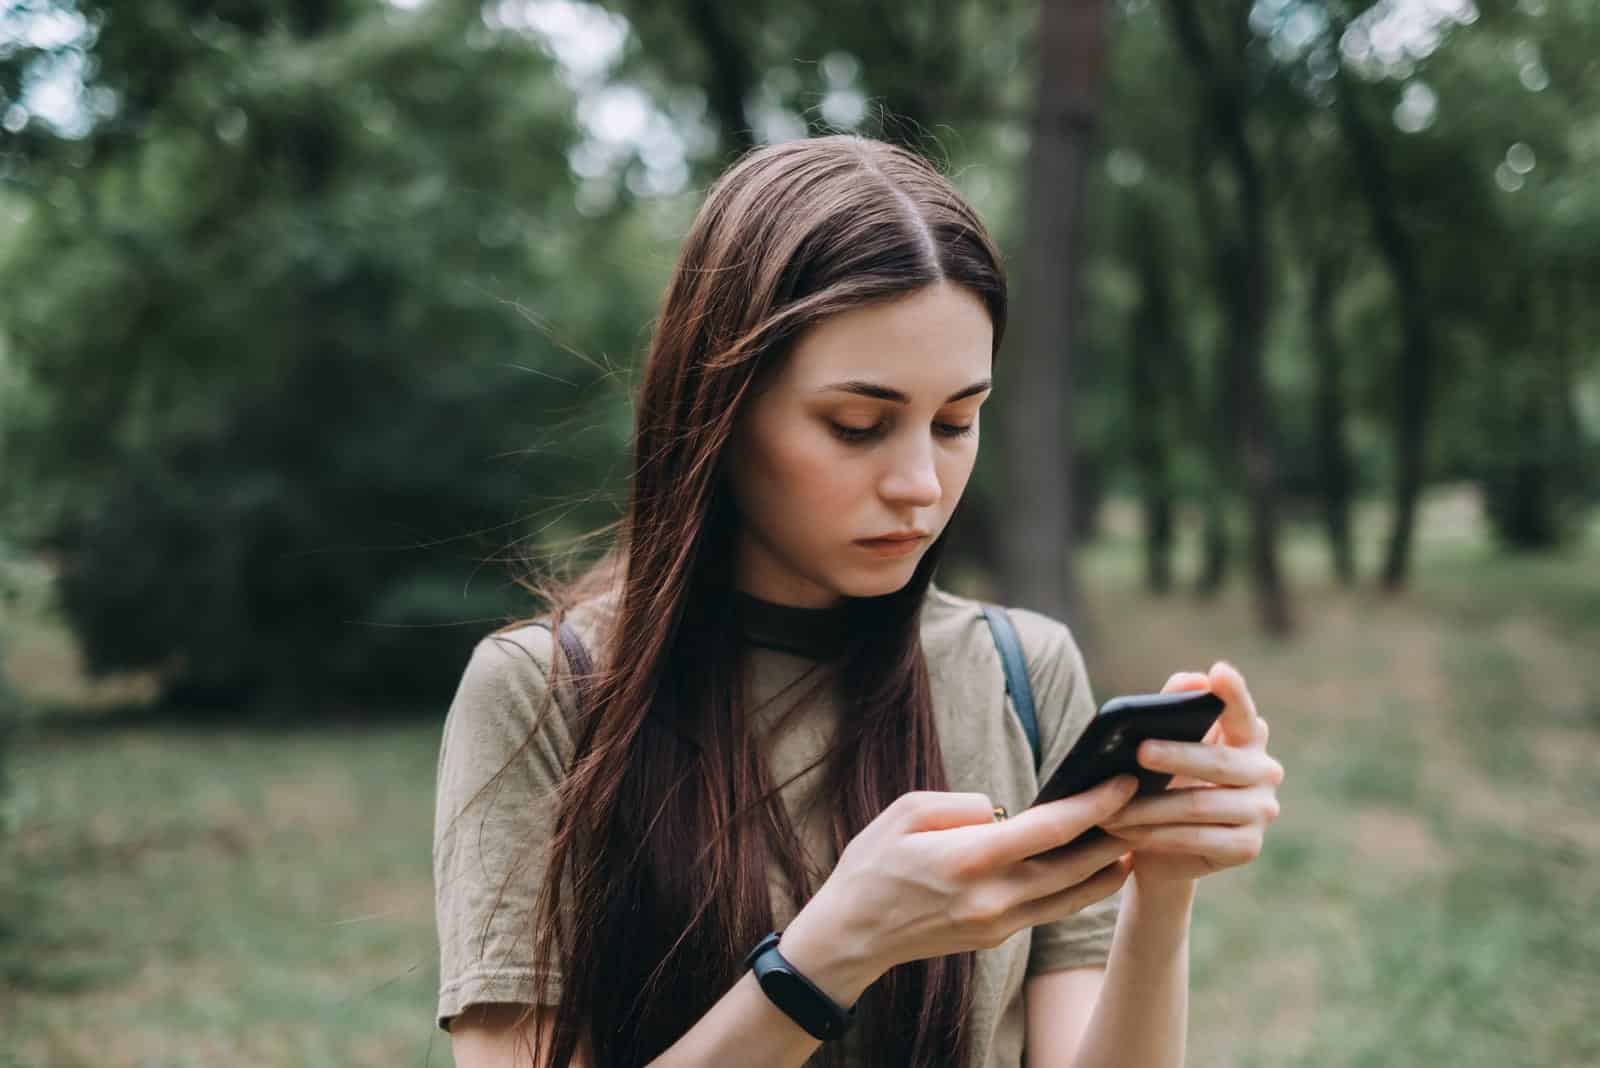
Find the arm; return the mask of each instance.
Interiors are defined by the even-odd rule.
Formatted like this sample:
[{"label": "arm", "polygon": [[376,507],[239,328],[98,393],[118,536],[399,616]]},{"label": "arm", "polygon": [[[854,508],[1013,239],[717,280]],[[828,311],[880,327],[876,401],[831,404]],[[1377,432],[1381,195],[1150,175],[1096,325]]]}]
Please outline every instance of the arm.
[{"label": "arm", "polygon": [[[549,1038],[553,1036],[556,1012],[553,1006],[535,1006],[533,1015],[519,1026],[517,1021],[527,1006],[512,1003],[483,1003],[470,1006],[456,1017],[450,1030],[454,1068],[540,1068],[548,1063]],[[569,1068],[591,1068],[595,1062],[588,1033],[581,1039]],[[537,1026],[542,1027],[547,1039],[536,1058],[531,1058]]]},{"label": "arm", "polygon": [[1041,1059],[1040,1066],[1083,1068],[1118,1065],[1180,1066],[1184,1063],[1188,1010],[1188,933],[1194,885],[1157,895],[1141,891],[1136,874],[1129,882],[1103,982],[1078,1049],[1056,1059]]},{"label": "arm", "polygon": [[[895,963],[998,945],[1022,927],[1053,922],[1111,896],[1125,882],[1127,868],[1117,860],[1125,845],[1112,838],[1070,848],[1050,858],[1039,856],[1114,816],[1132,796],[1134,779],[1127,775],[1079,795],[1030,809],[1009,821],[994,823],[990,798],[974,793],[912,792],[897,799],[847,845],[830,877],[787,927],[780,944],[785,957],[836,1002],[849,1006]],[[652,1065],[671,1068],[727,1063],[761,1064],[763,1068],[800,1068],[820,1043],[771,1003],[748,971]],[[536,1068],[510,1059],[510,1042],[472,1064],[474,1068]]]},{"label": "arm", "polygon": [[[1024,986],[1025,1032],[1024,1052],[1026,1068],[1086,1068],[1110,1065],[1166,1066],[1183,1064],[1187,1016],[1187,937],[1193,882],[1183,895],[1141,880],[1135,871],[1114,914],[1092,909],[1035,931],[1029,974]],[[1047,781],[1095,716],[1097,707],[1082,654],[1066,627],[1033,613],[1013,608],[1013,615],[1033,638],[1036,651],[1028,657],[1046,739],[1039,780]]]},{"label": "arm", "polygon": [[[748,970],[696,1024],[652,1063],[657,1068],[738,1063],[762,1064],[763,1068],[800,1068],[821,1043],[772,1004]],[[548,1041],[537,1060],[530,1060],[537,1021],[542,1019],[547,1036],[553,1031],[554,1008],[540,1006],[524,1025],[514,1026],[524,1005],[475,1005],[458,1017],[451,1030],[452,1051],[457,1068],[547,1068]],[[864,958],[853,958],[837,939],[821,937],[817,910],[808,905],[784,933],[779,946],[785,957],[841,1005],[851,1005],[882,971]],[[570,1068],[590,1068],[595,1061],[586,1035]]]},{"label": "arm", "polygon": [[651,1064],[652,1068],[741,1063],[761,1064],[766,1068],[800,1068],[821,1043],[774,1006],[761,990],[752,973],[747,972],[691,1030]]},{"label": "arm", "polygon": [[1240,674],[1220,661],[1209,674],[1176,673],[1162,690],[1210,688],[1225,699],[1225,710],[1203,743],[1145,744],[1138,759],[1145,767],[1174,774],[1167,791],[1132,803],[1104,826],[1133,847],[1133,873],[1114,934],[1106,976],[1079,1049],[1048,1063],[1085,1068],[1123,1063],[1182,1066],[1184,1059],[1188,1011],[1188,934],[1197,878],[1252,861],[1261,851],[1265,829],[1279,814],[1275,791],[1283,778],[1283,766],[1266,754],[1267,729]]},{"label": "arm", "polygon": [[[1132,794],[1131,776],[1126,783],[1111,782],[1079,796],[1029,810],[1007,823],[992,824],[992,803],[983,795],[926,793],[903,796],[849,844],[832,874],[784,932],[780,946],[785,958],[839,1004],[849,1006],[895,962],[1000,944],[1020,927],[1061,919],[1111,895],[1123,884],[1125,867],[1114,862],[1125,845],[1112,839],[1074,849],[1050,862],[1026,859],[1069,840],[1118,811]],[[820,1044],[769,1001],[749,971],[684,1036],[653,1063],[654,1068],[675,1068],[735,1062],[773,1068],[800,1068]]]},{"label": "arm", "polygon": [[1092,1012],[1104,986],[1105,972],[1104,967],[1079,967],[1048,972],[1029,977],[1024,986],[1025,1027],[1024,1068],[1047,1068],[1051,1065],[1071,1065],[1082,1042]]},{"label": "arm", "polygon": [[[652,1068],[689,1068],[706,1064],[757,1063],[766,1068],[800,1068],[821,1044],[768,999],[751,971],[746,971],[727,993],[689,1031],[652,1063]],[[850,1007],[885,970],[865,953],[852,951],[862,946],[858,940],[829,933],[833,925],[821,914],[827,905],[813,897],[784,932],[778,947],[786,959],[839,1005]]]},{"label": "arm", "polygon": [[1077,968],[1045,973],[1028,979],[1024,991],[1026,1014],[1026,1063],[1029,1068],[1089,1068],[1102,1065],[1181,1065],[1184,1059],[1187,1019],[1188,954],[1187,939],[1192,891],[1155,899],[1140,891],[1136,878],[1129,883],[1106,968]]}]

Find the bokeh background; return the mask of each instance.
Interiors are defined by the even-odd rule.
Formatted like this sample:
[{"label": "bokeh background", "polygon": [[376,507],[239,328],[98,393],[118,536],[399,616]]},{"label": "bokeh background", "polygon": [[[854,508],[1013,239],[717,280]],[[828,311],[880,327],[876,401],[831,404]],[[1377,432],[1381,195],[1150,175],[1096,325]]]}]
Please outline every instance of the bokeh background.
[{"label": "bokeh background", "polygon": [[1158,689],[1170,673],[1231,659],[1248,677],[1287,770],[1283,814],[1254,865],[1204,881],[1193,934],[1192,1065],[1600,1065],[1600,924],[1600,292],[1600,5],[1591,0],[783,0],[214,0],[0,0],[0,1066],[449,1064],[433,1015],[436,968],[429,861],[433,777],[442,716],[473,642],[535,606],[515,580],[525,567],[594,551],[580,536],[615,519],[627,475],[631,388],[665,277],[706,185],[747,146],[851,129],[926,153],[969,195],[1005,246],[1016,299],[977,475],[958,516],[943,584],[1066,618],[1085,648],[1097,697]]}]

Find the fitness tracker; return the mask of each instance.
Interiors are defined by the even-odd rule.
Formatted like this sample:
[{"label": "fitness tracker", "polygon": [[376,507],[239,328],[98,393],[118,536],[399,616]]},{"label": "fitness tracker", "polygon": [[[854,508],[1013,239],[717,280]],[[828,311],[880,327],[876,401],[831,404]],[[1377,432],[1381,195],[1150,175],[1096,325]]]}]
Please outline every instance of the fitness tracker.
[{"label": "fitness tracker", "polygon": [[745,961],[747,967],[752,968],[763,991],[772,1002],[812,1036],[823,1041],[840,1038],[849,1028],[855,1017],[855,1006],[844,1009],[801,974],[777,950],[781,932],[774,931],[763,938],[748,955]]}]

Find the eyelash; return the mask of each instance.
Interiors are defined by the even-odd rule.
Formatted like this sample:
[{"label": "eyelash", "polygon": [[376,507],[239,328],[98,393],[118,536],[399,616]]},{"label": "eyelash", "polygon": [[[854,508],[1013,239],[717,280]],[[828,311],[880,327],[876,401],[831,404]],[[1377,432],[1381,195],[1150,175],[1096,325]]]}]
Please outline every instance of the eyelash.
[{"label": "eyelash", "polygon": [[[836,437],[849,444],[863,444],[881,435],[885,424],[881,423],[869,428],[854,428],[841,426],[830,421],[829,425]],[[936,430],[945,438],[956,439],[971,435],[974,431],[974,424],[961,425],[944,423],[935,423]]]}]

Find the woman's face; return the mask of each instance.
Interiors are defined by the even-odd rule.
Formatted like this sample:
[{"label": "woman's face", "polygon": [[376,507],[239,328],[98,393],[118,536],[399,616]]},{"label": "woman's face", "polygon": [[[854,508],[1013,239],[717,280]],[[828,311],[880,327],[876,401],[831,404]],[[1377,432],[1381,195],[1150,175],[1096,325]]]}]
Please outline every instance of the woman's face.
[{"label": "woman's face", "polygon": [[[965,489],[978,452],[978,410],[989,394],[993,329],[985,305],[974,293],[953,283],[939,282],[892,301],[856,308],[830,317],[802,334],[771,384],[742,411],[727,463],[739,516],[737,588],[768,601],[804,607],[827,607],[843,596],[868,597],[893,593],[910,580],[923,554],[942,531]],[[925,536],[893,553],[861,541],[914,531]]]}]

